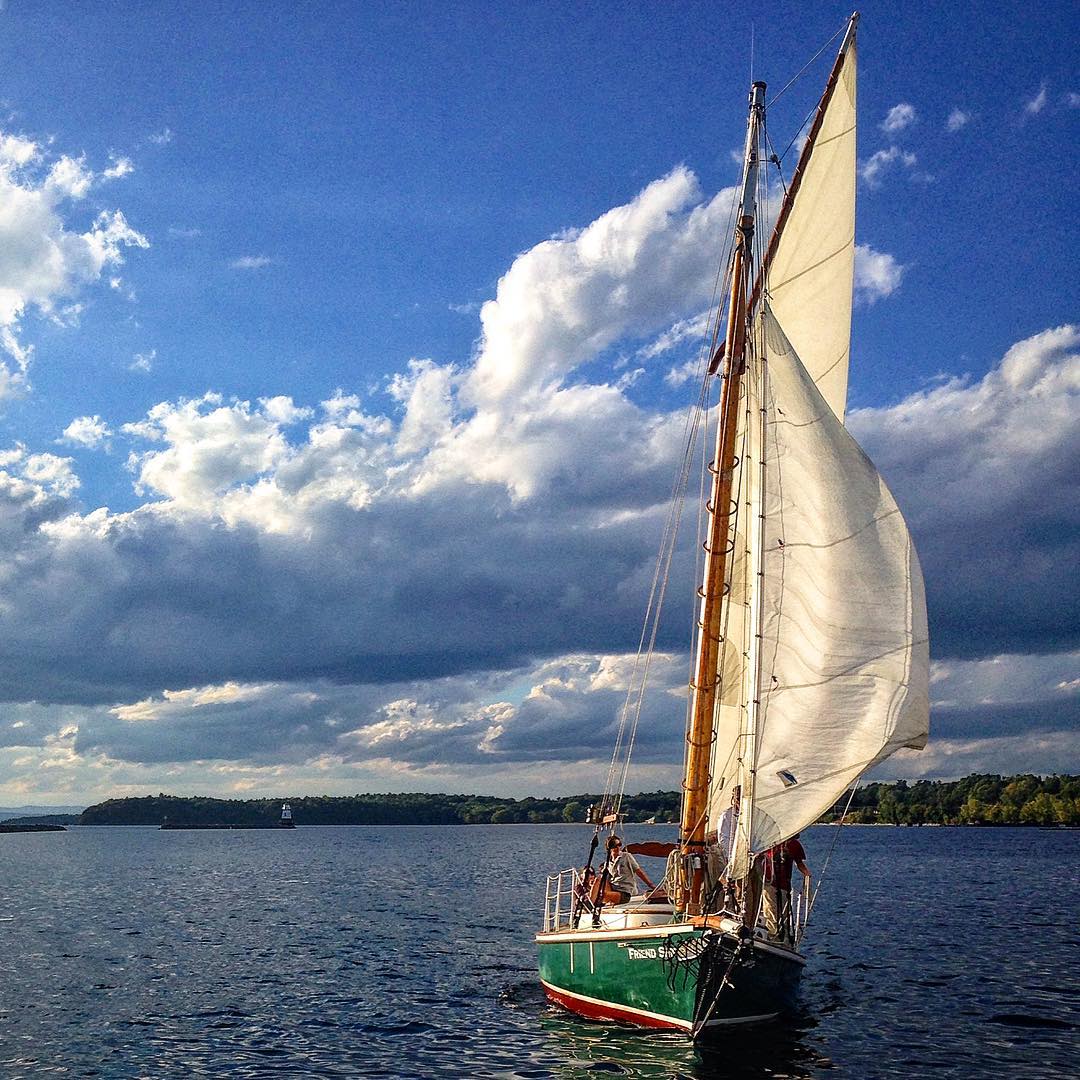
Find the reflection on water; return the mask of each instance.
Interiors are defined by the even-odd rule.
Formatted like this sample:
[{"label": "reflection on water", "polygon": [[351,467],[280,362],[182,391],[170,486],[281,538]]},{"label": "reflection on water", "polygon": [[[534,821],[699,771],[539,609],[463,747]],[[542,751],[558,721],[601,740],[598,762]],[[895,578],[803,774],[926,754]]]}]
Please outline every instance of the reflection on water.
[{"label": "reflection on water", "polygon": [[707,1078],[814,1077],[833,1063],[811,1046],[805,1035],[815,1025],[811,1017],[798,1016],[785,1023],[766,1023],[710,1034],[709,1041],[694,1048],[682,1034],[647,1032],[579,1020],[561,1011],[550,1010],[539,1018],[540,1027],[549,1035],[563,1063],[557,1074],[568,1077],[604,1073],[638,1078],[667,1077]]},{"label": "reflection on water", "polygon": [[[556,826],[446,828],[300,828],[292,832],[175,832],[116,827],[0,836],[0,1079],[49,1074],[127,1077],[425,1077],[817,1077],[1047,1080],[1074,1076],[1080,941],[1072,908],[1080,833],[1034,830],[850,829],[841,838],[812,923],[799,1015],[783,1022],[721,1031],[699,1051],[682,1036],[593,1024],[549,1007],[538,985],[533,935],[542,915],[544,875],[582,859],[589,830]],[[812,865],[834,834],[811,829],[804,837]],[[658,830],[641,830],[642,838],[667,838]]]}]

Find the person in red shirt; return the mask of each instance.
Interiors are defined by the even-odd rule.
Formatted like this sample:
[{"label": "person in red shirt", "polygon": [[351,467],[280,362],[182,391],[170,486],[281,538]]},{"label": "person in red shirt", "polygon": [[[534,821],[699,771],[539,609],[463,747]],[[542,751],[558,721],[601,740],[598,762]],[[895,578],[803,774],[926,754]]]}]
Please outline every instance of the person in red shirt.
[{"label": "person in red shirt", "polygon": [[764,882],[763,903],[766,926],[770,937],[790,944],[794,943],[792,920],[791,889],[792,867],[797,867],[803,876],[805,886],[810,882],[811,872],[806,863],[806,855],[797,835],[768,850],[764,859]]}]

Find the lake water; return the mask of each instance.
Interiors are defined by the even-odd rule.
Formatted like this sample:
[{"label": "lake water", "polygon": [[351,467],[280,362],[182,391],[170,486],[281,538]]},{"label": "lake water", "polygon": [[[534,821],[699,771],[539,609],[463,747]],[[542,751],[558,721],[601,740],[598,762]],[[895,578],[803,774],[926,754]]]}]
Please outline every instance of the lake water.
[{"label": "lake water", "polygon": [[[1078,1074],[1080,935],[1077,904],[1080,833],[1020,829],[848,828],[841,831],[809,932],[801,1014],[785,1023],[737,1031],[704,1058],[680,1037],[593,1025],[550,1010],[537,986],[532,935],[540,921],[545,873],[582,860],[590,833],[584,826],[475,826],[451,828],[300,828],[292,832],[164,832],[142,828],[76,828],[62,834],[0,834],[0,1076],[206,1077],[677,1077],[778,1076],[1071,1078]],[[803,835],[812,867],[820,870],[837,830],[818,827]],[[629,839],[666,838],[671,830],[629,826]]]}]

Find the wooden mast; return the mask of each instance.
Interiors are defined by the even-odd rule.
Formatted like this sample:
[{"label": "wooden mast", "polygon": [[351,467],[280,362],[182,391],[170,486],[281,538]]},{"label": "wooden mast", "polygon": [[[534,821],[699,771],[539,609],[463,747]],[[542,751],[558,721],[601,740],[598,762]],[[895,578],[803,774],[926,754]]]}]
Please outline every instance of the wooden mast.
[{"label": "wooden mast", "polygon": [[[726,359],[722,382],[715,453],[710,469],[713,475],[708,514],[708,532],[701,598],[695,678],[691,685],[693,699],[687,734],[687,750],[680,841],[687,855],[703,854],[709,791],[709,768],[713,740],[721,637],[722,602],[729,571],[732,545],[730,540],[732,491],[741,379],[745,366],[745,345],[747,325],[747,299],[756,208],[760,131],[764,110],[765,83],[755,82],[751,90],[740,213],[736,228],[731,271],[731,290],[723,355]],[[701,859],[697,859],[688,891],[684,886],[675,903],[694,915],[700,912],[702,873]]]}]

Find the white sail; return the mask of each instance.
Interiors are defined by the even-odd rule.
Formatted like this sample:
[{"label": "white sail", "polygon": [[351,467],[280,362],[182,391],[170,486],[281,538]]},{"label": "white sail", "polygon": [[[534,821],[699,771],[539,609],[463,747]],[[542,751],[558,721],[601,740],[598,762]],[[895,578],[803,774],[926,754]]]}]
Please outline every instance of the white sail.
[{"label": "white sail", "polygon": [[854,264],[856,157],[856,48],[853,34],[845,51],[836,83],[826,104],[821,125],[804,150],[797,189],[793,194],[787,214],[781,216],[769,266],[767,288],[774,314],[833,412],[843,421],[846,407]]},{"label": "white sail", "polygon": [[763,574],[761,649],[751,850],[762,851],[813,823],[862,772],[902,747],[922,748],[928,735],[928,639],[923,581],[917,556],[901,513],[879,473],[833,412],[766,303],[755,339],[764,338],[767,366],[764,527],[760,564]]}]

